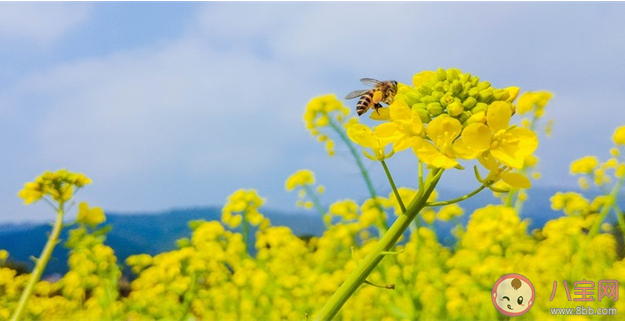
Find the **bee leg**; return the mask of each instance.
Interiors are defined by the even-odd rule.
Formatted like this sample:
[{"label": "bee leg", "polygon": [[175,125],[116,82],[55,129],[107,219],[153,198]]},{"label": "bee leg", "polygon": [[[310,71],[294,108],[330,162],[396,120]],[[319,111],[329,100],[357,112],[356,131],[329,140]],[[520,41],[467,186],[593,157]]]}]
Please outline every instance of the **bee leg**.
[{"label": "bee leg", "polygon": [[378,103],[374,105],[374,107],[375,111],[379,114],[377,115],[380,115],[379,110],[380,107],[381,109],[382,105]]}]

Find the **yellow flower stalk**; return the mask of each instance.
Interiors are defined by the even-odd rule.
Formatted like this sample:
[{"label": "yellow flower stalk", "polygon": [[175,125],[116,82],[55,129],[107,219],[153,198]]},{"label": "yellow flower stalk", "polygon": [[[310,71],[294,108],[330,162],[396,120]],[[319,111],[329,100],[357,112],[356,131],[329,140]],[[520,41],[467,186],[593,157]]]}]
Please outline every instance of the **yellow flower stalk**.
[{"label": "yellow flower stalk", "polygon": [[55,172],[45,172],[36,178],[34,182],[30,182],[26,183],[24,188],[17,194],[24,199],[25,204],[30,204],[43,199],[55,209],[57,217],[47,242],[40,256],[36,261],[36,265],[29,279],[27,286],[23,291],[17,306],[11,318],[12,321],[20,320],[21,316],[24,311],[33,292],[35,286],[40,279],[56,245],[63,225],[63,220],[66,210],[65,205],[73,196],[76,190],[86,185],[91,183],[91,180],[83,174],[70,172],[65,169],[62,169]]},{"label": "yellow flower stalk", "polygon": [[[468,198],[501,180],[514,187],[527,188],[531,185],[526,177],[510,170],[522,168],[525,160],[531,156],[538,146],[538,139],[531,130],[510,125],[511,116],[516,112],[513,102],[520,92],[519,87],[493,88],[490,83],[456,69],[440,69],[436,71],[426,71],[413,76],[413,86],[399,83],[394,101],[388,108],[388,117],[371,117],[384,122],[372,129],[365,125],[355,124],[348,127],[348,137],[359,146],[373,149],[373,155],[365,154],[368,158],[381,162],[402,213],[381,239],[372,253],[363,260],[336,292],[317,315],[316,319],[331,319],[372,271],[382,258],[394,245],[401,235],[426,205],[432,206],[449,205]],[[481,185],[473,192],[454,200],[438,202],[427,202],[445,169],[455,168],[463,169],[458,159],[478,159],[489,171],[487,178],[480,181]],[[387,143],[393,143],[393,152],[400,152],[410,147],[419,160],[419,190],[406,207],[388,169],[384,148]],[[462,212],[450,207],[440,212],[440,218],[446,220]],[[530,101],[542,105],[549,99],[541,96]],[[423,164],[428,166],[429,174],[424,179]]]}]

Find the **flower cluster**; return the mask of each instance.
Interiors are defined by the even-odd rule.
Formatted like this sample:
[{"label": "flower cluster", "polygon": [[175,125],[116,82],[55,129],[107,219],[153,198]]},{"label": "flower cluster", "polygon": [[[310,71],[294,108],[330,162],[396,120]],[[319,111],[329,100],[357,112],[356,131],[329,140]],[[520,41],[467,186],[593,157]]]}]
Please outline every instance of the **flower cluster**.
[{"label": "flower cluster", "polygon": [[260,225],[264,222],[267,224],[266,220],[262,214],[257,210],[265,201],[261,198],[260,198],[255,190],[239,190],[228,197],[228,203],[222,208],[222,220],[231,228],[235,228],[239,226],[243,220],[254,226]]},{"label": "flower cluster", "polygon": [[[316,312],[379,240],[370,231],[371,224],[384,215],[370,198],[360,203],[348,199],[337,201],[330,206],[327,214],[336,219],[321,236],[299,237],[286,227],[268,225],[256,232],[255,255],[248,254],[242,233],[226,229],[234,215],[245,216],[246,211],[260,215],[262,200],[254,191],[240,190],[232,194],[225,208],[232,215],[223,217],[221,222],[194,221],[190,223],[191,235],[174,250],[156,255],[139,254],[127,258],[126,263],[137,276],[122,294],[119,267],[112,249],[104,244],[107,228],[98,228],[96,222],[102,220],[95,208],[80,204],[85,220],[71,232],[67,245],[71,250],[68,264],[70,269],[59,281],[39,281],[23,318],[30,319],[271,319],[304,319]],[[492,305],[490,291],[496,278],[513,271],[528,277],[541,295],[526,316],[532,319],[550,319],[549,307],[573,307],[577,302],[568,300],[560,284],[566,280],[571,287],[574,281],[610,279],[625,283],[625,263],[617,253],[617,234],[592,230],[603,218],[600,214],[606,207],[610,208],[609,196],[602,195],[590,200],[579,194],[561,193],[552,197],[553,209],[565,212],[564,216],[548,221],[542,229],[527,232],[528,220],[522,220],[513,208],[493,205],[474,210],[465,229],[459,226],[455,244],[449,247],[442,245],[434,229],[429,227],[415,227],[386,257],[343,308],[338,317],[345,320],[364,319],[498,319],[499,315]],[[15,306],[28,275],[19,275],[10,267],[0,267],[0,318],[7,319]],[[452,205],[431,213],[441,220],[452,220],[464,211],[460,206]],[[587,302],[592,307],[625,309],[625,302],[609,300]],[[376,200],[386,212],[394,207],[402,215],[394,195]],[[398,188],[400,198],[411,199],[418,191],[407,188]],[[311,184],[310,176],[304,175],[286,185]],[[553,301],[548,301],[555,280],[559,284]],[[0,250],[0,264],[9,255]]]},{"label": "flower cluster", "polygon": [[[435,189],[443,169],[461,168],[459,159],[477,159],[489,172],[484,178],[475,172],[484,189],[500,180],[517,187],[529,187],[526,177],[511,170],[525,169],[538,142],[531,126],[518,127],[510,124],[512,115],[532,110],[540,118],[551,94],[539,92],[526,94],[514,105],[519,88],[498,89],[456,69],[440,70],[415,74],[412,85],[400,84],[394,102],[380,111],[387,121],[374,128],[344,120],[347,110],[333,95],[312,99],[305,116],[308,129],[323,141],[332,142],[318,130],[329,125],[335,130],[344,129],[342,138],[372,150],[364,155],[383,164],[392,189],[387,198],[378,196],[370,185],[370,197],[362,200],[341,199],[323,209],[315,195],[324,191],[310,170],[300,170],[286,179],[286,190],[300,190],[300,202],[308,195],[307,207],[317,207],[327,227],[321,235],[296,235],[287,227],[275,226],[260,212],[264,201],[255,190],[238,190],[228,197],[220,221],[191,221],[189,237],[178,240],[173,250],[155,255],[135,254],[124,262],[136,276],[130,284],[124,283],[114,250],[104,243],[110,227],[99,227],[106,219],[102,209],[79,203],[76,227],[70,231],[66,245],[70,250],[69,271],[57,281],[31,278],[8,265],[9,253],[0,249],[0,319],[7,319],[22,306],[19,293],[36,285],[20,318],[28,319],[231,320],[260,320],[307,319],[317,313],[369,258],[379,259],[345,303],[336,318],[346,320],[390,320],[403,319],[436,320],[501,319],[491,300],[492,285],[500,276],[513,272],[527,276],[538,294],[532,308],[524,317],[531,319],[553,319],[550,307],[571,308],[580,304],[568,299],[560,285],[553,301],[548,297],[557,283],[608,279],[625,284],[625,261],[622,250],[625,221],[618,200],[620,187],[625,183],[625,165],[620,157],[625,141],[625,126],[615,130],[611,158],[602,163],[598,157],[585,157],[573,162],[570,173],[590,178],[601,190],[601,195],[590,198],[578,193],[558,193],[552,197],[552,208],[565,214],[532,231],[528,231],[529,220],[521,220],[519,207],[508,204],[486,206],[472,212],[465,227],[456,220],[465,210],[456,203],[476,194],[472,193],[450,201],[438,201]],[[62,170],[55,173],[46,172],[19,192],[27,204],[48,196],[60,205],[55,234],[59,233],[65,204],[77,189],[91,181],[83,175]],[[410,148],[431,172],[424,180],[419,165],[418,189],[395,186],[384,159]],[[585,302],[586,307],[625,309],[625,299]],[[392,210],[403,227],[391,244],[385,241],[397,225],[386,228],[387,216]],[[456,223],[453,236],[436,235],[436,226],[441,220]],[[454,245],[443,246],[442,237]]]},{"label": "flower cluster", "polygon": [[616,129],[613,135],[612,139],[615,145],[610,151],[612,157],[601,163],[598,157],[594,156],[585,156],[573,161],[570,166],[570,173],[574,175],[579,175],[578,182],[579,186],[583,189],[588,189],[591,183],[600,188],[608,188],[612,181],[612,176],[608,173],[613,172],[615,178],[621,181],[625,178],[625,162],[621,157],[621,150],[625,144],[625,125]]},{"label": "flower cluster", "polygon": [[349,137],[358,144],[373,150],[373,155],[365,154],[371,159],[382,160],[393,155],[385,153],[385,145],[393,144],[393,152],[399,152],[411,148],[420,161],[433,167],[446,169],[454,167],[461,168],[458,159],[478,159],[489,172],[487,185],[491,185],[501,179],[516,187],[529,187],[529,180],[511,174],[509,170],[523,168],[524,160],[533,153],[538,145],[537,137],[531,130],[510,124],[516,108],[513,102],[519,93],[519,87],[493,88],[488,81],[480,81],[478,77],[455,69],[439,69],[435,72],[429,71],[416,74],[413,78],[413,86],[400,84],[393,103],[388,108],[388,121],[372,129],[362,124],[352,124],[347,130]]},{"label": "flower cluster", "polygon": [[80,188],[91,183],[91,179],[82,174],[70,172],[65,169],[62,169],[55,172],[48,171],[39,176],[32,182],[26,183],[24,187],[18,194],[20,198],[24,199],[24,204],[30,204],[36,202],[45,196],[49,196],[55,201],[60,203],[68,201],[73,195],[75,191],[75,188]]},{"label": "flower cluster", "polygon": [[309,209],[315,206],[320,214],[324,214],[324,210],[321,206],[319,200],[319,195],[323,193],[325,189],[323,185],[315,185],[316,181],[314,174],[311,170],[306,169],[302,169],[289,176],[285,183],[285,187],[286,191],[291,191],[298,190],[298,199],[296,203],[297,206]]},{"label": "flower cluster", "polygon": [[346,117],[350,110],[344,105],[333,95],[327,95],[312,99],[306,107],[304,118],[306,129],[321,142],[325,142],[326,150],[331,157],[335,153],[334,149],[335,143],[328,135],[321,132],[322,128],[331,127],[336,131],[340,126],[344,126],[348,123],[354,122],[350,120],[346,121]]}]

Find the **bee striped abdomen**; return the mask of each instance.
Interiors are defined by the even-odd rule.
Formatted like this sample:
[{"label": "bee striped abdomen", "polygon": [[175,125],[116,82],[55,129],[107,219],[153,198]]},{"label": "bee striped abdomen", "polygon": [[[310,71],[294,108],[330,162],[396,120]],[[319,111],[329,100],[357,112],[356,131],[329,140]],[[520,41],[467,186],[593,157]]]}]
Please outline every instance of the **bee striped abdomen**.
[{"label": "bee striped abdomen", "polygon": [[373,97],[375,90],[371,88],[366,94],[362,95],[358,102],[356,106],[356,111],[359,116],[363,114],[370,108],[373,103]]}]

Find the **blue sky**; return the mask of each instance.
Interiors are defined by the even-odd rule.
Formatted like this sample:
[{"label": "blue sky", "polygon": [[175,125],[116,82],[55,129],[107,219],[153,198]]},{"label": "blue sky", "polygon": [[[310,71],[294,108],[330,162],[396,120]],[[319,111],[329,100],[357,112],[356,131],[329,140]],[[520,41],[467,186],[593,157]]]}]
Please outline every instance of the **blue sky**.
[{"label": "blue sky", "polygon": [[[361,86],[357,79],[369,77],[410,82],[413,73],[430,69],[456,67],[490,81],[496,87],[519,86],[525,91],[548,89],[555,94],[546,115],[556,121],[552,137],[541,141],[538,151],[543,178],[534,185],[573,187],[576,179],[567,174],[570,160],[592,153],[606,158],[613,129],[625,123],[625,20],[625,3],[371,3],[202,3],[194,2],[0,3],[0,9],[0,223],[51,220],[54,214],[43,203],[25,207],[16,194],[23,184],[46,170],[65,168],[87,174],[95,182],[79,193],[78,199],[114,212],[158,211],[174,208],[223,204],[230,193],[239,188],[255,188],[267,201],[267,207],[293,211],[296,195],[284,192],[284,180],[299,168],[311,168],[326,188],[325,203],[341,198],[363,199],[368,194],[345,147],[338,146],[336,158],[327,158],[323,146],[308,136],[302,118],[305,104],[315,96],[334,92],[340,97]],[[406,153],[388,161],[400,185],[414,186],[414,157]],[[472,176],[462,173],[440,182],[446,188],[466,187]],[[389,191],[378,164],[367,163],[380,192]]]}]

